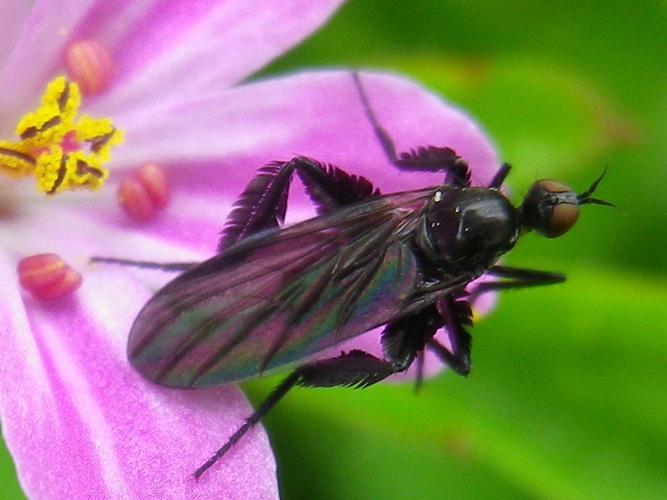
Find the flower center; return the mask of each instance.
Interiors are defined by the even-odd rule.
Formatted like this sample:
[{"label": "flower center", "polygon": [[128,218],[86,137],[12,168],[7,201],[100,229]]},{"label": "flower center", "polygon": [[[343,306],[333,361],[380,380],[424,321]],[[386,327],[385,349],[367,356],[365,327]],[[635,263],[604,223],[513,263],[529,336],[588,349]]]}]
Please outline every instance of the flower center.
[{"label": "flower center", "polygon": [[57,77],[48,84],[40,105],[36,111],[26,114],[19,122],[16,129],[17,141],[0,140],[0,172],[13,177],[35,176],[38,191],[50,195],[69,190],[84,188],[97,191],[108,178],[108,171],[103,165],[110,161],[110,149],[123,141],[123,133],[116,129],[109,118],[94,119],[85,115],[76,118],[81,101],[81,94],[77,83],[67,81],[64,77]]}]

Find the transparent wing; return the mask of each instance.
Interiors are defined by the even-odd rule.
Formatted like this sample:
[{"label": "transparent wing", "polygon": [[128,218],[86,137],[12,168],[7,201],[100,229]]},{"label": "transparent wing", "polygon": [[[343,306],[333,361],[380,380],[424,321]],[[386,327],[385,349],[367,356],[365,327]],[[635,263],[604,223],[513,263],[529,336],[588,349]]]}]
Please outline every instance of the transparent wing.
[{"label": "transparent wing", "polygon": [[249,237],[170,282],[145,305],[133,324],[128,345],[128,355],[133,365],[148,378],[163,385],[174,387],[200,387],[223,384],[247,378],[322,351],[342,341],[390,321],[402,314],[405,301],[412,293],[418,281],[416,261],[405,239],[413,233],[433,188],[385,196],[285,228],[270,230]]}]

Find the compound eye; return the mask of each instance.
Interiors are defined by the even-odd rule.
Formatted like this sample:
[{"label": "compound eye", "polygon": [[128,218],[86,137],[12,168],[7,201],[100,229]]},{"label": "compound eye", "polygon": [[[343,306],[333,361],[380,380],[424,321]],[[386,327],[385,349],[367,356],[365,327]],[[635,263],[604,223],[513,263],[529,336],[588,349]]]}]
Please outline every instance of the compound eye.
[{"label": "compound eye", "polygon": [[548,231],[544,235],[549,238],[553,238],[561,236],[572,228],[576,222],[579,216],[579,210],[578,206],[567,203],[563,203],[555,206],[551,213],[551,219],[549,223]]},{"label": "compound eye", "polygon": [[534,230],[548,238],[559,237],[568,231],[577,221],[579,212],[577,195],[567,186],[557,181],[545,179],[537,181],[530,190],[523,203],[521,208],[523,223],[528,229]]}]

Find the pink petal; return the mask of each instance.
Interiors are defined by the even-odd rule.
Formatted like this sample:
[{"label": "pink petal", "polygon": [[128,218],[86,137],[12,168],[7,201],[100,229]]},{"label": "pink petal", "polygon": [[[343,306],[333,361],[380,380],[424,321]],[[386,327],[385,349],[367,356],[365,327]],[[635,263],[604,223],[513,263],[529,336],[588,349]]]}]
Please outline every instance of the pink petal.
[{"label": "pink petal", "polygon": [[32,6],[32,2],[28,0],[2,0],[0,3],[0,12],[2,12],[0,19],[0,68],[5,63],[18,39],[22,31],[23,26]]},{"label": "pink petal", "polygon": [[[337,165],[351,173],[364,175],[385,192],[413,189],[443,182],[444,175],[399,171],[388,162],[364,114],[350,72],[322,71],[263,81],[228,90],[217,97],[183,103],[168,102],[161,108],[127,114],[128,109],[114,117],[126,132],[126,144],[115,152],[113,168],[117,171],[148,161],[156,161],[167,166],[174,192],[173,202],[159,221],[144,227],[149,234],[212,251],[229,208],[259,167],[273,160],[287,160],[299,154]],[[498,167],[497,156],[491,144],[476,124],[465,114],[411,81],[393,75],[364,73],[362,79],[380,120],[395,140],[398,149],[402,151],[422,145],[450,146],[470,162],[476,185],[488,182]],[[293,189],[287,218],[294,220],[313,214],[309,200],[297,189]],[[111,213],[104,219],[115,226],[127,226],[129,222]],[[178,117],[179,126],[174,126],[174,117]]]},{"label": "pink petal", "polygon": [[[125,343],[131,320],[148,295],[146,291],[114,270],[100,269],[87,275],[83,286],[71,300],[50,304],[37,303],[29,297],[21,297],[16,287],[7,286],[0,314],[0,332],[3,348],[0,352],[0,411],[4,436],[15,460],[23,488],[29,496],[37,498],[214,498],[253,499],[278,498],[275,465],[266,435],[259,429],[238,445],[225,460],[197,483],[190,475],[224,440],[251,410],[243,395],[234,387],[203,391],[175,391],[151,385],[132,370],[125,358]],[[15,267],[4,258],[0,263],[0,278],[5,285],[16,281]]]},{"label": "pink petal", "polygon": [[[12,127],[19,117],[35,104],[46,83],[55,73],[64,71],[62,55],[71,39],[91,38],[101,42],[112,52],[116,80],[106,99],[115,106],[145,105],[162,94],[182,99],[186,95],[206,95],[238,82],[296,44],[319,27],[341,4],[343,0],[287,0],[280,2],[252,2],[248,0],[185,2],[180,0],[118,1],[69,0],[65,2],[54,0],[38,0],[27,17],[25,11],[25,1],[19,1],[9,9],[4,10],[7,28],[0,40],[5,39],[13,49],[0,73],[0,107],[3,127]],[[6,135],[12,132],[11,128],[0,128],[0,134]]]},{"label": "pink petal", "polygon": [[[258,158],[250,171],[272,159],[288,159],[299,153],[354,168],[368,175],[380,174],[396,187],[423,186],[425,176],[390,168],[365,116],[350,73],[342,71],[318,71],[256,82],[220,92],[218,96],[203,99],[175,100],[165,96],[156,107],[142,107],[107,110],[126,133],[126,144],[115,153],[114,165],[134,164],[152,159],[163,162],[216,160],[217,165],[224,159],[227,172],[244,177],[248,172],[236,157]],[[368,73],[361,76],[373,105],[385,128],[389,130],[401,151],[420,145],[449,145],[469,161],[478,183],[489,180],[497,167],[497,157],[488,140],[476,124],[464,113],[409,80],[392,75]],[[442,176],[437,175],[430,178],[442,180]]]},{"label": "pink petal", "polygon": [[111,49],[115,70],[114,85],[104,100],[114,107],[147,106],[168,96],[173,99],[182,100],[184,96],[204,96],[214,94],[243,80],[298,43],[322,25],[339,6],[343,0],[304,0],[256,1],[241,0],[184,2],[180,0],[161,0],[152,2],[147,8],[137,9],[136,2],[126,0],[118,2],[99,2],[79,30],[78,36],[96,38]]},{"label": "pink petal", "polygon": [[36,105],[48,79],[53,76],[59,63],[59,59],[71,33],[85,15],[91,2],[84,0],[69,0],[65,2],[54,0],[37,0],[25,22],[18,26],[22,31],[12,51],[0,73],[0,108],[2,116],[0,132],[3,135],[12,134],[14,125],[19,117]]}]

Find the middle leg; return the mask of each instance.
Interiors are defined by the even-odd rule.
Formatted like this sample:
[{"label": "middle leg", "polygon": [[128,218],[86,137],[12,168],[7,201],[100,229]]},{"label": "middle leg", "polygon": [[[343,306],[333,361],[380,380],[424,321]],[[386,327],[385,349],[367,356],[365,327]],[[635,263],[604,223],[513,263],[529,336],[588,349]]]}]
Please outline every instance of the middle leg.
[{"label": "middle leg", "polygon": [[[425,347],[431,349],[440,359],[444,363],[457,373],[466,376],[470,370],[471,335],[464,327],[472,324],[472,312],[467,298],[461,294],[451,292],[440,299],[437,304],[432,304],[421,310],[391,323],[386,327],[382,337],[382,344],[385,357],[396,366],[408,368],[417,355],[422,356]],[[451,350],[434,339],[434,334],[445,325]],[[418,374],[418,383],[420,383],[421,374]]]}]

